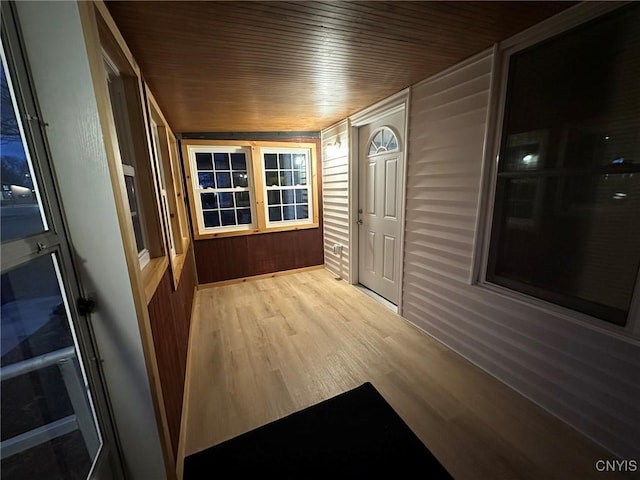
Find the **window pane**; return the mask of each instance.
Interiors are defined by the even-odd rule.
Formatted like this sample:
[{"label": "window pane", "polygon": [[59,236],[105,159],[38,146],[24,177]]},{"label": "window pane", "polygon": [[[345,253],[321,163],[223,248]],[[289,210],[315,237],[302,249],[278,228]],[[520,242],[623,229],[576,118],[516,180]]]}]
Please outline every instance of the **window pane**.
[{"label": "window pane", "polygon": [[281,221],[282,219],[281,211],[281,207],[277,206],[279,207],[269,207],[269,221],[273,222],[274,221]]},{"label": "window pane", "polygon": [[292,167],[292,155],[290,154],[279,154],[279,168],[282,169],[291,169]]},{"label": "window pane", "polygon": [[507,103],[501,148],[488,276],[491,281],[624,326],[640,264],[640,69],[640,6],[631,5],[511,57],[507,94]]},{"label": "window pane", "polygon": [[264,159],[265,169],[270,169],[274,170],[278,168],[277,154],[264,154]]},{"label": "window pane", "polygon": [[293,206],[283,206],[283,220],[295,220],[295,207]]},{"label": "window pane", "polygon": [[564,178],[545,178],[536,183],[527,183],[525,188],[515,180],[505,180],[505,208],[494,274],[557,293],[600,304],[620,312],[628,310],[640,260],[638,241],[640,230],[640,175],[596,175]]},{"label": "window pane", "polygon": [[247,171],[246,162],[246,157],[244,153],[232,153],[231,156],[231,162],[233,170]]},{"label": "window pane", "polygon": [[214,153],[214,157],[215,167],[216,170],[230,170],[229,155],[228,153]]},{"label": "window pane", "polygon": [[207,227],[216,227],[220,226],[220,222],[219,213],[216,209],[212,211],[204,211],[203,214],[204,226]]},{"label": "window pane", "polygon": [[306,168],[306,155],[304,154],[294,154],[293,157],[293,168],[298,168],[298,169],[302,168]]},{"label": "window pane", "polygon": [[[97,431],[84,376],[81,369],[67,311],[52,257],[46,255],[2,274],[0,330],[3,378],[0,390],[1,406],[1,433],[3,445],[2,479],[69,478],[86,478],[101,442]],[[19,435],[31,436],[31,441],[9,447],[9,441]],[[34,430],[40,428],[49,429],[49,435],[38,435]],[[46,356],[57,357],[58,361],[48,361]]]},{"label": "window pane", "polygon": [[132,221],[136,243],[137,251],[140,252],[145,249],[144,237],[142,227],[141,217],[138,210],[136,195],[135,180],[133,176],[125,175],[125,183]]},{"label": "window pane", "polygon": [[248,176],[246,172],[234,172],[233,175],[233,183],[234,187],[247,187],[248,185]]},{"label": "window pane", "polygon": [[596,127],[597,131],[587,126],[568,127],[566,134],[566,150],[564,155],[563,164],[568,167],[596,167],[611,166],[622,167],[640,163],[637,153],[637,145],[640,140],[640,133],[638,129],[638,120],[636,117],[635,121],[629,122],[624,125],[618,125],[607,128]]},{"label": "window pane", "polygon": [[269,190],[271,191],[267,191],[268,203],[270,205],[278,205],[282,203],[281,198],[281,194],[280,190]]},{"label": "window pane", "polygon": [[0,82],[0,91],[2,95],[0,141],[1,172],[0,177],[2,188],[0,200],[1,211],[0,238],[2,242],[28,236],[41,232],[46,229],[41,212],[41,208],[37,193],[37,187],[34,183],[34,174],[28,154],[28,148],[22,138],[19,121],[16,115],[16,109],[3,61]]},{"label": "window pane", "polygon": [[289,170],[290,171],[287,171],[281,172],[281,185],[284,186],[292,186],[294,185],[293,180],[293,172]]},{"label": "window pane", "polygon": [[307,183],[307,175],[306,171],[294,171],[294,180],[293,178],[294,185],[306,185]]},{"label": "window pane", "polygon": [[216,177],[217,187],[220,188],[231,188],[231,177],[230,173],[226,172],[221,172],[223,173],[218,172],[217,174],[216,172]]},{"label": "window pane", "polygon": [[219,194],[213,193],[201,193],[201,197],[202,207],[204,209],[214,209],[218,208],[217,195]]},{"label": "window pane", "polygon": [[294,191],[292,190],[283,190],[282,193],[283,203],[288,204],[293,204],[294,202]]},{"label": "window pane", "polygon": [[251,213],[250,209],[238,209],[237,212],[238,220],[238,224],[251,224]]},{"label": "window pane", "polygon": [[211,188],[215,188],[214,179],[214,177],[213,173],[205,173],[199,172],[198,175],[199,183],[199,187],[202,189]]},{"label": "window pane", "polygon": [[235,210],[222,210],[220,211],[221,215],[221,222],[223,226],[237,225],[236,224]]},{"label": "window pane", "polygon": [[218,196],[218,201],[221,208],[230,208],[234,206],[233,203],[233,193],[219,193]]},{"label": "window pane", "polygon": [[212,155],[209,153],[197,153],[195,154],[197,169],[200,170],[213,170],[213,164]]},{"label": "window pane", "polygon": [[249,207],[250,205],[250,201],[249,192],[236,192],[235,195],[236,207]]},{"label": "window pane", "polygon": [[509,193],[507,194],[506,211],[507,218],[514,224],[519,220],[528,220],[532,222],[536,220],[536,215],[540,216],[536,208],[538,201],[538,191],[542,188],[541,183],[539,178],[527,178],[523,179],[513,179],[508,182],[508,187]]},{"label": "window pane", "polygon": [[519,171],[542,170],[544,166],[543,162],[546,158],[546,146],[549,133],[545,130],[536,131],[509,135],[505,152],[502,162],[503,171]]},{"label": "window pane", "polygon": [[307,219],[309,218],[308,207],[307,205],[297,205],[296,208],[296,218],[299,219]]},{"label": "window pane", "polygon": [[370,145],[369,154],[370,155],[376,154],[381,144],[382,138],[382,133],[380,130],[374,137]]},{"label": "window pane", "polygon": [[278,173],[276,170],[275,172],[271,171],[266,171],[268,172],[265,172],[266,181],[266,185],[269,186],[279,186],[279,178]]},{"label": "window pane", "polygon": [[296,203],[308,203],[308,193],[307,189],[296,189],[295,191]]}]

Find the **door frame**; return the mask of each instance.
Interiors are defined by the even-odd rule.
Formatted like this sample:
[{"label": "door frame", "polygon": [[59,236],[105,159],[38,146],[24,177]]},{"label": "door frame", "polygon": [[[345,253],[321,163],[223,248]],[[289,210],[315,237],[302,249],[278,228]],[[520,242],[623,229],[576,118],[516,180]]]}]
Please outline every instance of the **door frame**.
[{"label": "door frame", "polygon": [[348,186],[350,258],[349,267],[349,283],[355,285],[359,283],[359,231],[358,227],[359,181],[359,134],[360,128],[393,113],[404,110],[404,127],[401,131],[404,163],[401,186],[399,223],[400,227],[399,237],[400,241],[397,314],[402,315],[403,307],[402,289],[404,274],[404,248],[405,226],[406,191],[407,182],[409,115],[411,88],[407,88],[349,117],[349,173]]},{"label": "door frame", "polygon": [[79,387],[88,387],[88,408],[92,418],[96,423],[100,447],[87,474],[87,479],[124,479],[126,475],[120,442],[113,416],[113,410],[102,367],[102,362],[91,320],[91,311],[81,312],[78,301],[90,297],[83,282],[81,263],[74,250],[47,135],[48,124],[44,121],[26,49],[20,21],[15,2],[4,2],[1,7],[2,44],[7,63],[7,75],[14,74],[11,79],[17,102],[16,119],[23,125],[23,146],[30,156],[41,210],[47,222],[47,228],[40,232],[24,237],[8,240],[3,245],[2,272],[24,265],[41,257],[51,256],[70,328],[75,341],[73,347],[80,367],[81,377],[87,384]]}]

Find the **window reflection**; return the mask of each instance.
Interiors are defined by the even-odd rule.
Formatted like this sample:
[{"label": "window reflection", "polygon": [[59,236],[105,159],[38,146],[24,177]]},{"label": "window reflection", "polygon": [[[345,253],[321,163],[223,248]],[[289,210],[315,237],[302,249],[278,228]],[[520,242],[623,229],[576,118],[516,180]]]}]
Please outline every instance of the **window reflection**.
[{"label": "window reflection", "polygon": [[2,53],[2,69],[0,73],[0,92],[1,96],[0,155],[1,167],[0,178],[1,182],[0,201],[0,238],[2,242],[28,236],[39,233],[47,229],[47,224],[43,214],[35,177],[28,149],[25,145],[24,135],[16,104],[12,81],[8,74],[4,53]]},{"label": "window reflection", "polygon": [[501,146],[488,274],[489,281],[619,324],[625,324],[640,263],[640,32],[640,7],[632,5],[558,37],[511,56],[505,116]]},{"label": "window reflection", "polygon": [[[101,444],[83,373],[77,357],[75,344],[52,256],[44,256],[2,274],[2,283],[1,346],[2,387],[0,391],[1,405],[2,479],[47,478],[85,478]],[[21,435],[29,436],[29,442],[15,441]],[[45,435],[37,433],[43,429],[49,432]]]}]

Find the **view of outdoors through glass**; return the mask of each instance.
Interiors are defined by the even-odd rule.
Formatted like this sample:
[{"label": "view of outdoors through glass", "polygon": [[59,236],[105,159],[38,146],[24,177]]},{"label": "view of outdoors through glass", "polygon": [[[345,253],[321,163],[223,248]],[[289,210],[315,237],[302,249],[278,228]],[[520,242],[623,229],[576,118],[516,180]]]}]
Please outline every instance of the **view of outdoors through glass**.
[{"label": "view of outdoors through glass", "polygon": [[43,256],[2,274],[1,306],[1,400],[2,478],[8,480],[45,478],[85,479],[100,446],[99,435],[96,430],[92,408],[87,395],[86,383],[80,367],[53,257]]},{"label": "view of outdoors through glass", "polygon": [[14,86],[3,49],[1,80],[1,182],[0,230],[3,247],[3,265],[18,265],[10,268],[3,266],[0,279],[1,304],[0,319],[0,455],[3,480],[63,479],[87,479],[102,444],[84,370],[78,354],[78,346],[73,328],[59,265],[57,253],[35,255],[33,259],[24,253],[29,246],[17,250],[13,248],[21,239],[44,233],[47,226],[33,166],[39,159],[31,156],[17,107]]},{"label": "view of outdoors through glass", "polygon": [[0,113],[1,117],[0,140],[1,171],[0,176],[2,190],[0,199],[1,217],[0,237],[2,242],[35,234],[47,229],[46,221],[41,213],[41,203],[38,198],[37,187],[27,148],[25,148],[24,134],[18,119],[15,97],[10,79],[6,74],[5,60],[3,56],[2,69],[0,74],[1,104]]}]

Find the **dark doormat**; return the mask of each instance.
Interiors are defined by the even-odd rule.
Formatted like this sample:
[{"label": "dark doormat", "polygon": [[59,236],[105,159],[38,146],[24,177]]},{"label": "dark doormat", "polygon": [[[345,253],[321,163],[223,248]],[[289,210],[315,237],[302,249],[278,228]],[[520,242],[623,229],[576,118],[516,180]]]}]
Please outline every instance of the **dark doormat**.
[{"label": "dark doormat", "polygon": [[370,382],[359,387],[260,427],[234,438],[186,457],[184,463],[184,480],[239,478],[257,478],[290,479],[377,478],[453,479],[444,468],[374,387]]}]

